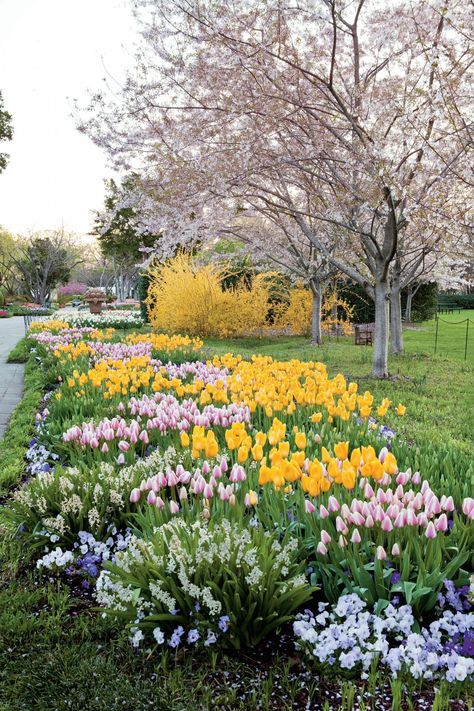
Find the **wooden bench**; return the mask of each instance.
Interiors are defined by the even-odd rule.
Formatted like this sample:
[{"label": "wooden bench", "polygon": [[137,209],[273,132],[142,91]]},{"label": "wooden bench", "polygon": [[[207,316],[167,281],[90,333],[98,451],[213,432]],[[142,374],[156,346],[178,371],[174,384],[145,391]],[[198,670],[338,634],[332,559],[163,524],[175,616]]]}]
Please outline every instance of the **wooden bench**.
[{"label": "wooden bench", "polygon": [[355,345],[373,345],[373,336],[375,324],[373,323],[368,323],[366,324],[355,324],[354,327]]}]

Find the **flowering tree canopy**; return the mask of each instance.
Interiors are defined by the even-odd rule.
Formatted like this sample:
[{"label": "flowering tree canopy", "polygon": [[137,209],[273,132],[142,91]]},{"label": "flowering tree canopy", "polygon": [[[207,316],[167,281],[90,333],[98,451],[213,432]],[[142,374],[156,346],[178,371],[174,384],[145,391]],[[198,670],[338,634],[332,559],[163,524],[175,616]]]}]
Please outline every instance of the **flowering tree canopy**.
[{"label": "flowering tree canopy", "polygon": [[472,23],[463,5],[455,0],[421,0],[414,5],[404,0],[385,6],[366,0],[345,4],[337,0],[291,3],[238,0],[222,3],[175,0],[138,0],[136,4],[144,41],[138,53],[137,66],[117,96],[96,95],[82,126],[110,155],[118,169],[138,169],[143,177],[133,197],[147,231],[163,234],[160,250],[171,253],[176,242],[187,244],[234,225],[240,214],[263,214],[269,219],[289,221],[327,262],[361,285],[375,301],[376,317],[373,370],[377,376],[387,375],[388,305],[393,279],[395,292],[450,232],[456,240],[468,221],[469,160],[472,147],[468,89],[473,67]]}]

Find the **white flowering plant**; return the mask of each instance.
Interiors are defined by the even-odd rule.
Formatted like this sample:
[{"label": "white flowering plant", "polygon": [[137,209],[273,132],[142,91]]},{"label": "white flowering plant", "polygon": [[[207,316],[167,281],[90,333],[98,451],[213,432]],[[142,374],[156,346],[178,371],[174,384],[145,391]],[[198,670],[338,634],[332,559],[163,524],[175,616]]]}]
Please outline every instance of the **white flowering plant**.
[{"label": "white flowering plant", "polygon": [[176,465],[182,458],[172,446],[162,452],[155,450],[147,457],[127,467],[119,468],[105,461],[92,467],[84,466],[63,468],[57,465],[51,470],[40,472],[14,493],[11,501],[5,509],[5,516],[38,546],[42,545],[49,534],[57,535],[60,544],[72,544],[81,530],[91,532],[99,540],[107,538],[110,524],[124,528],[134,507],[130,503],[130,491],[157,472]]},{"label": "white flowering plant", "polygon": [[256,525],[244,528],[225,519],[218,524],[202,521],[188,523],[181,519],[175,519],[150,533],[149,538],[133,538],[126,551],[117,554],[115,562],[107,564],[97,583],[97,599],[109,615],[123,618],[131,631],[133,645],[144,639],[166,642],[171,648],[183,643],[193,644],[220,637],[225,644],[237,648],[258,644],[264,637],[294,618],[294,612],[310,599],[314,589],[308,583],[301,564],[297,560],[297,542],[293,537],[282,541]]},{"label": "white flowering plant", "polygon": [[88,311],[73,311],[61,312],[61,318],[72,326],[78,328],[87,327],[108,328],[125,329],[140,328],[144,322],[138,309],[134,311],[126,310],[116,310],[104,311],[99,314],[93,314]]},{"label": "white flowering plant", "polygon": [[293,625],[297,649],[304,651],[313,664],[338,668],[350,674],[355,672],[366,678],[373,665],[379,663],[395,677],[406,674],[413,678],[426,680],[441,679],[451,682],[472,679],[474,674],[473,644],[474,632],[474,613],[461,609],[440,609],[435,619],[428,627],[421,627],[416,622],[411,605],[397,606],[390,604],[378,614],[369,611],[365,602],[356,594],[342,595],[332,609],[328,603],[320,603],[316,614],[309,610],[298,615]]}]

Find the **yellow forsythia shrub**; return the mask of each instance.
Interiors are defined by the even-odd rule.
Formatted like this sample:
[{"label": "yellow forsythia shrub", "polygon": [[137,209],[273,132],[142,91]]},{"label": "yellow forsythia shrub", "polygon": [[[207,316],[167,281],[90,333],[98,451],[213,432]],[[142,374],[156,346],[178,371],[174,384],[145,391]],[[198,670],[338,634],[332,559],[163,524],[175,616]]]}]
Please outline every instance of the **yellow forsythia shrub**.
[{"label": "yellow forsythia shrub", "polygon": [[204,336],[231,337],[249,335],[260,335],[265,328],[268,309],[269,287],[268,275],[258,275],[253,279],[251,287],[241,284],[230,290],[224,290],[221,284],[227,273],[225,267],[212,264],[198,267],[190,255],[180,254],[163,265],[154,266],[150,270],[150,284],[146,302],[151,324],[154,329],[172,332],[182,332]]},{"label": "yellow forsythia shrub", "polygon": [[[312,303],[312,294],[310,290],[298,285],[290,290],[288,307],[279,313],[274,325],[275,329],[280,329],[295,335],[311,335]],[[337,297],[336,291],[325,295],[321,307],[321,327],[324,331],[328,331],[335,326],[341,327],[344,334],[350,333],[352,328],[351,321],[353,309],[347,302]],[[333,316],[333,310],[337,308],[336,315]]]}]

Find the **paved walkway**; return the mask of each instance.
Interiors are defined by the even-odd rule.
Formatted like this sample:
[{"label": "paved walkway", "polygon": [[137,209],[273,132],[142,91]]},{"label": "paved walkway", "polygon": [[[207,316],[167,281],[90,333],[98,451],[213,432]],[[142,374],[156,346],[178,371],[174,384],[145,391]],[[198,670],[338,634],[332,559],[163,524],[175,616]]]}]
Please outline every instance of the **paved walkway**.
[{"label": "paved walkway", "polygon": [[21,364],[8,364],[6,361],[9,353],[15,345],[24,335],[24,322],[23,317],[11,317],[13,318],[0,319],[0,438],[3,436],[7,423],[12,411],[21,398],[23,389],[23,372],[24,366]]}]

